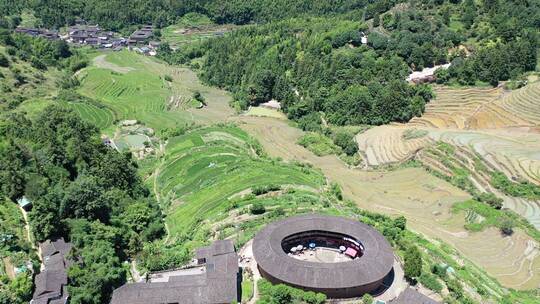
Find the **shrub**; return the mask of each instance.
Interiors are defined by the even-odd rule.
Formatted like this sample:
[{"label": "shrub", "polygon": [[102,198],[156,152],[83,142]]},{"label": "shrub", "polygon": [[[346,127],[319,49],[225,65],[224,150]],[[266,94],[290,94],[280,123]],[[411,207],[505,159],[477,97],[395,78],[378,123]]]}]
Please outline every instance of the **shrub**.
[{"label": "shrub", "polygon": [[172,82],[173,80],[173,78],[169,75],[165,75],[164,78],[165,81]]},{"label": "shrub", "polygon": [[416,246],[412,245],[406,250],[404,257],[404,269],[405,275],[409,280],[413,280],[419,277],[422,273],[422,257],[420,252]]},{"label": "shrub", "polygon": [[269,192],[281,190],[281,186],[277,185],[268,185],[266,186],[259,186],[253,187],[252,192],[254,194],[258,196],[259,195],[265,194]]},{"label": "shrub", "polygon": [[3,67],[9,67],[9,63],[10,64],[8,59],[4,54],[0,53],[0,66]]},{"label": "shrub", "polygon": [[254,202],[250,209],[250,213],[254,215],[258,215],[263,214],[267,211],[266,210],[264,206],[261,202]]},{"label": "shrub", "polygon": [[422,273],[419,278],[419,282],[427,288],[436,292],[441,292],[443,288],[443,285],[438,281],[436,277],[432,275],[427,273]]},{"label": "shrub", "polygon": [[436,275],[440,277],[441,278],[445,278],[447,274],[447,267],[441,266],[443,265],[436,264],[431,267],[431,272]]},{"label": "shrub", "polygon": [[343,149],[343,153],[344,152],[348,155],[353,155],[357,153],[358,151],[358,146],[355,140],[354,139],[354,135],[346,132],[339,132],[335,135],[334,142],[335,144]]},{"label": "shrub", "polygon": [[508,236],[513,234],[513,229],[515,226],[515,225],[514,221],[508,218],[506,218],[504,219],[498,223],[498,226],[502,234],[506,235]]},{"label": "shrub", "polygon": [[372,304],[374,300],[372,296],[369,294],[367,293],[362,296],[361,300],[363,304]]},{"label": "shrub", "polygon": [[494,194],[490,192],[491,193],[482,193],[478,195],[477,195],[476,199],[481,202],[487,203],[487,204],[496,209],[501,209],[503,205],[503,199],[502,199],[498,197]]}]

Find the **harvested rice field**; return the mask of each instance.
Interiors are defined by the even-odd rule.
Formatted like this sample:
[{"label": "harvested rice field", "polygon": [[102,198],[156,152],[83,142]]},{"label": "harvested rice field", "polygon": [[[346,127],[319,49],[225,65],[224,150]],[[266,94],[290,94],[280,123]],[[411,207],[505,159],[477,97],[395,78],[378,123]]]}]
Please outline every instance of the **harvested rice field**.
[{"label": "harvested rice field", "polygon": [[[538,244],[534,239],[519,231],[508,237],[503,237],[497,229],[489,229],[479,232],[469,232],[464,227],[466,214],[455,214],[450,210],[454,204],[471,198],[469,194],[432,175],[420,168],[406,168],[388,171],[350,169],[334,155],[319,157],[295,143],[304,132],[288,125],[286,121],[259,117],[240,117],[239,121],[242,128],[257,138],[270,155],[288,160],[298,160],[310,163],[319,168],[330,180],[341,184],[346,197],[352,199],[360,208],[391,215],[403,215],[407,218],[409,226],[414,230],[420,232],[433,240],[439,239],[453,246],[464,256],[482,268],[506,287],[521,289],[539,288],[540,282]],[[512,259],[503,257],[510,255]]]},{"label": "harvested rice field", "polygon": [[508,92],[501,88],[475,88],[459,89],[444,87],[435,87],[436,98],[426,105],[425,114],[421,117],[413,118],[408,125],[422,127],[444,129],[497,129],[511,127],[536,126],[540,125],[540,82],[536,82],[514,91]]}]

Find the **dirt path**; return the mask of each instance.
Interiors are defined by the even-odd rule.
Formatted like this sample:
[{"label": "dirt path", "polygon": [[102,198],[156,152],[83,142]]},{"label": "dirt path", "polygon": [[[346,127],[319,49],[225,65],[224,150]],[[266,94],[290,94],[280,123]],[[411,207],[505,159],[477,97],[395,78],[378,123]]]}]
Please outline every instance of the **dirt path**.
[{"label": "dirt path", "polygon": [[240,267],[245,268],[249,268],[253,275],[253,295],[251,299],[246,304],[255,304],[259,298],[259,295],[257,283],[261,278],[261,276],[257,266],[257,264],[253,256],[253,252],[252,248],[253,240],[249,240],[239,251],[240,263]]},{"label": "dirt path", "polygon": [[[491,275],[499,280],[504,286],[522,289],[538,288],[540,284],[540,272],[527,273],[520,263],[525,260],[528,266],[538,265],[540,259],[529,260],[524,254],[527,242],[532,240],[521,231],[508,238],[504,238],[494,228],[478,233],[468,233],[463,229],[464,219],[451,213],[451,208],[453,204],[470,198],[469,194],[431,175],[421,168],[406,168],[388,172],[378,171],[364,171],[357,169],[350,169],[335,156],[318,157],[306,149],[296,144],[298,138],[302,135],[302,131],[291,126],[285,121],[268,118],[244,116],[237,118],[241,127],[259,140],[267,152],[274,157],[281,157],[285,160],[295,160],[310,163],[319,168],[331,180],[340,184],[346,197],[353,200],[361,208],[393,216],[402,215],[406,217],[408,226],[413,230],[421,233],[431,239],[440,239],[456,248],[461,254],[484,269]],[[503,274],[522,269],[519,275],[510,277]],[[511,247],[505,246],[510,240],[517,245]],[[512,255],[513,259],[503,258]],[[489,247],[489,254],[485,253]]]}]

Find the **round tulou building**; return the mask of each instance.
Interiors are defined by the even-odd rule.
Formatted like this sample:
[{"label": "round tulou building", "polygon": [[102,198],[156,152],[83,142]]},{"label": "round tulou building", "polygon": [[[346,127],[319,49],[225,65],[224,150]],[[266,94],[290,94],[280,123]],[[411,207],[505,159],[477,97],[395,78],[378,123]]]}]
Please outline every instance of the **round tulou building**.
[{"label": "round tulou building", "polygon": [[262,276],[274,284],[282,283],[306,290],[324,293],[330,298],[344,298],[359,297],[366,293],[371,293],[383,288],[383,280],[392,270],[394,259],[392,248],[385,238],[373,228],[361,222],[340,217],[309,214],[289,218],[269,224],[255,236],[253,244],[253,254]]}]

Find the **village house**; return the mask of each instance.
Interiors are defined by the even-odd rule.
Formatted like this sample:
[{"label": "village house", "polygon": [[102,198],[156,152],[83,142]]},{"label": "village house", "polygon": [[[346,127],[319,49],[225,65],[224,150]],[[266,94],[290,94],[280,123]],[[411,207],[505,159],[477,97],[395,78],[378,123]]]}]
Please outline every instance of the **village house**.
[{"label": "village house", "polygon": [[140,44],[145,42],[153,36],[153,26],[149,25],[144,25],[141,29],[134,31],[132,35],[129,37],[128,44],[132,45],[135,44]]},{"label": "village house", "polygon": [[67,270],[72,263],[66,258],[72,247],[71,243],[66,243],[63,238],[53,241],[48,240],[40,244],[41,255],[43,264],[41,272],[35,277],[35,290],[30,304],[67,304],[69,297],[67,289]]},{"label": "village house", "polygon": [[41,37],[52,40],[59,39],[58,31],[53,30],[41,29],[33,28],[17,27],[15,30],[16,33],[19,33],[29,35],[35,37]]}]

